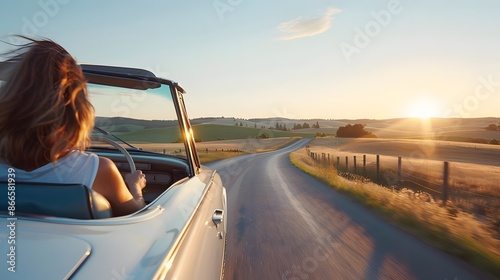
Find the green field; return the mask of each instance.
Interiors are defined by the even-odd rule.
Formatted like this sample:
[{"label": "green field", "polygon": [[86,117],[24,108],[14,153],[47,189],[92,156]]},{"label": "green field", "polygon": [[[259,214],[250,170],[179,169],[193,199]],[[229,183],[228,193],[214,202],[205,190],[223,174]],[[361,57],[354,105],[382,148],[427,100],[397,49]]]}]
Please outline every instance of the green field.
[{"label": "green field", "polygon": [[302,137],[312,137],[315,135],[311,133],[300,133],[274,130],[253,128],[236,126],[221,125],[209,124],[200,124],[193,127],[195,138],[204,141],[226,140],[239,139],[255,138],[263,134],[267,135],[269,138],[282,137],[293,137],[297,136]]},{"label": "green field", "polygon": [[[283,131],[234,126],[210,124],[202,124],[193,126],[195,138],[204,141],[229,140],[238,139],[258,138],[256,137],[265,133],[269,138],[282,137],[293,137],[297,136],[302,137],[312,137],[315,135],[311,133],[299,133]],[[169,127],[165,128],[153,128],[118,134],[120,137],[127,141],[151,142],[152,143],[171,143],[176,141],[180,136],[179,130],[175,127]]]}]

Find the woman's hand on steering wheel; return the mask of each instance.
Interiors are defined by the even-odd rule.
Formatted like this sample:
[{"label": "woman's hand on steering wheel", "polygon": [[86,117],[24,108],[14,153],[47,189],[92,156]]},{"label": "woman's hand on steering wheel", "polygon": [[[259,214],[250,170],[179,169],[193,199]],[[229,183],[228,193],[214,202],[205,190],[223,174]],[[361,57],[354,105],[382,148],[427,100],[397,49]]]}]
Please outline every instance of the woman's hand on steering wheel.
[{"label": "woman's hand on steering wheel", "polygon": [[137,200],[142,200],[143,198],[142,194],[142,190],[146,185],[146,179],[144,175],[141,170],[137,170],[134,162],[129,152],[118,143],[110,139],[103,137],[99,137],[95,136],[90,138],[93,141],[103,142],[109,144],[113,146],[117,149],[124,155],[128,162],[130,167],[131,173],[125,175],[124,180],[127,185],[129,190],[133,197]]},{"label": "woman's hand on steering wheel", "polygon": [[142,197],[142,190],[146,185],[146,181],[145,174],[143,174],[141,170],[136,170],[135,172],[126,174],[124,177],[126,183],[131,193],[135,199],[143,198]]}]

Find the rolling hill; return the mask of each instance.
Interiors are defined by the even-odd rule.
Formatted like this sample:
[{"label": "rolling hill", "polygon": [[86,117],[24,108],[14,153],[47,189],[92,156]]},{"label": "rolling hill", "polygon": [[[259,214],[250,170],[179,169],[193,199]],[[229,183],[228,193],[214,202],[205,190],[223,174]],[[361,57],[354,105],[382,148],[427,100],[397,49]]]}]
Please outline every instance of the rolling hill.
[{"label": "rolling hill", "polygon": [[[299,133],[262,129],[234,126],[210,124],[193,125],[194,135],[198,142],[208,141],[256,138],[260,135],[265,134],[268,138],[283,137],[292,137],[296,136],[305,137],[313,137],[313,134],[309,133]],[[120,137],[127,141],[142,141],[156,143],[171,143],[175,142],[179,139],[180,134],[176,127],[168,127],[166,128],[150,128],[119,134]]]},{"label": "rolling hill", "polygon": [[[365,125],[365,129],[380,138],[433,139],[472,142],[485,142],[495,139],[500,139],[500,131],[488,131],[484,128],[490,124],[500,124],[500,118],[450,119],[412,119],[406,118],[378,120],[363,119],[357,120],[331,120],[317,119],[309,120],[278,118],[240,119],[236,118],[211,117],[209,118],[199,118],[191,120],[196,138],[202,141],[211,141],[223,139],[240,139],[255,138],[264,134],[271,138],[276,137],[290,137],[294,136],[313,137],[318,133],[334,136],[340,126],[359,123]],[[118,134],[126,140],[131,141],[138,141],[142,139],[152,142],[175,142],[180,136],[175,127],[177,121],[155,120],[142,120],[122,118],[96,118],[96,124],[109,131]],[[302,124],[308,123],[309,128],[286,131],[272,129],[277,125],[284,126],[288,129],[293,128],[295,124]],[[320,128],[312,128],[312,124],[319,124]]]}]

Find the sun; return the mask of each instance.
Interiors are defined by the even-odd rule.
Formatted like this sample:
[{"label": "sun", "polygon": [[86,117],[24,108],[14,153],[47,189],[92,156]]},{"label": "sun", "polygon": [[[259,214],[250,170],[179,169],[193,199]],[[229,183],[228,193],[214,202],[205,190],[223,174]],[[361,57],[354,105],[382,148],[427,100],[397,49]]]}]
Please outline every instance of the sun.
[{"label": "sun", "polygon": [[428,119],[432,117],[436,117],[438,114],[438,106],[436,101],[430,97],[421,97],[419,98],[414,100],[411,105],[409,115],[410,113],[410,117],[418,118],[423,119]]}]

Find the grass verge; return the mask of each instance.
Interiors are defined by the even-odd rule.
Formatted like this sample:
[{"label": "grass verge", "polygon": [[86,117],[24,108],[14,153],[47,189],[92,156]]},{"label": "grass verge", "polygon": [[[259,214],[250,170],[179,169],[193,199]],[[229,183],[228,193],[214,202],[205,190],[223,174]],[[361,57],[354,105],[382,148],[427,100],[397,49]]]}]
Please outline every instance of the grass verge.
[{"label": "grass verge", "polygon": [[301,149],[290,154],[290,161],[301,170],[327,183],[336,189],[377,212],[390,221],[439,248],[468,262],[475,266],[500,278],[500,241],[495,237],[495,233],[483,223],[475,219],[472,215],[449,208],[440,206],[437,202],[427,199],[422,199],[414,193],[408,190],[397,191],[382,187],[373,183],[350,181],[337,175],[336,170],[332,167],[327,168],[319,166],[308,156],[305,149]]}]

